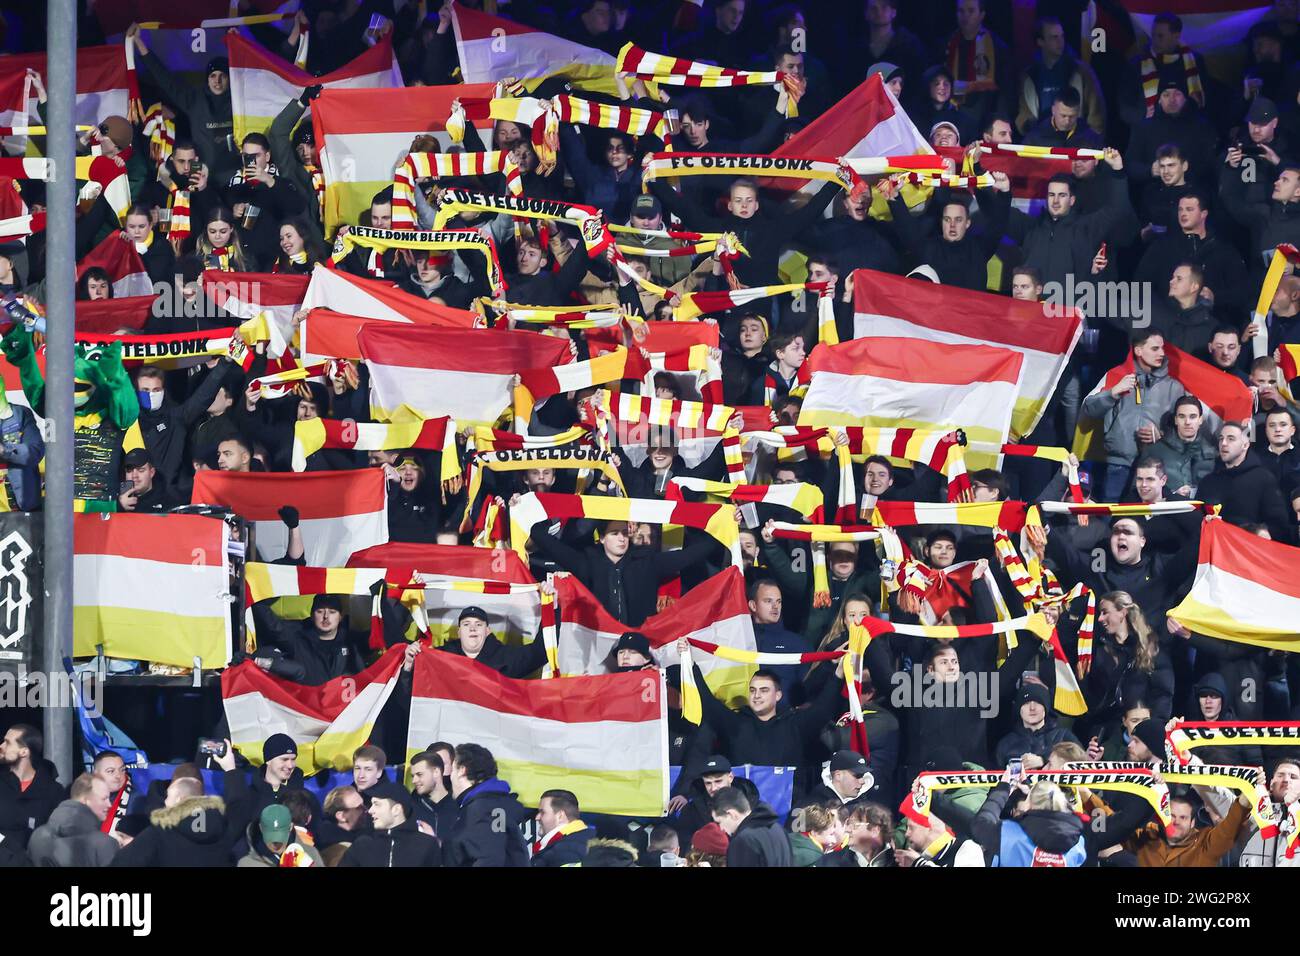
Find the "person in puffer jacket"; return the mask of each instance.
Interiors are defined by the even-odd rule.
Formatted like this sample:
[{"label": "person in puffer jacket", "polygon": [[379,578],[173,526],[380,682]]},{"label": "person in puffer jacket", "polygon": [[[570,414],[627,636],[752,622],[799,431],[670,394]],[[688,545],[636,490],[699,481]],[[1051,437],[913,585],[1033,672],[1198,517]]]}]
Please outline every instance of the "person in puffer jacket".
[{"label": "person in puffer jacket", "polygon": [[169,783],[164,806],[150,813],[150,825],[117,853],[110,865],[117,867],[229,867],[232,846],[240,834],[227,825],[224,802],[221,797],[203,794],[202,780],[180,776]]},{"label": "person in puffer jacket", "polygon": [[84,773],[73,782],[69,798],[56,807],[45,824],[34,830],[26,850],[34,865],[40,867],[99,867],[108,865],[119,848],[118,841],[102,831],[101,826],[109,811],[110,801],[107,784],[103,780],[88,773]]},{"label": "person in puffer jacket", "polygon": [[[1041,781],[1029,787],[1006,775],[991,792],[971,825],[973,837],[983,848],[989,865],[995,867],[1080,867],[1087,857],[1082,820],[1070,810],[1068,799],[1056,785]],[[1008,819],[1003,819],[1003,812],[1014,793],[1016,800]]]}]

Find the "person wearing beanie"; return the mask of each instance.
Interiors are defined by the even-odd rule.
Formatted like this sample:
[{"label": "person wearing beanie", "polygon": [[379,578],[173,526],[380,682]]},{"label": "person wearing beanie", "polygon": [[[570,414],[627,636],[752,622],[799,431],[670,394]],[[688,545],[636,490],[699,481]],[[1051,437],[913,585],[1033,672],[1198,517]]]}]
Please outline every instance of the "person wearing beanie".
[{"label": "person wearing beanie", "polygon": [[649,640],[645,635],[639,632],[630,631],[622,634],[616,643],[606,663],[608,670],[612,673],[621,673],[656,667]]},{"label": "person wearing beanie", "polygon": [[1000,739],[995,749],[995,766],[1007,766],[1010,761],[1019,757],[1027,770],[1038,769],[1044,766],[1053,747],[1062,742],[1079,742],[1071,731],[1058,725],[1052,713],[1050,688],[1038,681],[1024,681],[1016,697],[1019,719],[1019,725]]},{"label": "person wearing beanie", "polygon": [[134,43],[144,74],[157,89],[189,119],[191,132],[199,157],[213,175],[218,175],[232,170],[239,164],[234,140],[229,61],[225,56],[212,57],[205,71],[206,78],[203,88],[197,89],[180,80],[145,43],[139,24],[132,24],[126,34],[127,41]]},{"label": "person wearing beanie", "polygon": [[413,798],[401,785],[382,778],[369,792],[370,802],[368,813],[374,829],[358,835],[340,861],[339,867],[436,867],[441,865],[442,856],[438,839],[419,830],[417,823]]},{"label": "person wearing beanie", "polygon": [[[252,659],[263,669],[276,676],[309,686],[319,686],[337,677],[358,674],[363,668],[362,655],[353,644],[344,609],[343,597],[339,595],[318,594],[313,599],[311,617],[300,621],[282,621],[264,607],[253,605],[260,646]],[[281,516],[296,529],[298,521],[296,510],[285,507]]]},{"label": "person wearing beanie", "polygon": [[719,862],[706,861],[708,865],[724,866],[730,840],[727,834],[717,822],[710,822],[696,831],[692,838],[690,852],[688,856],[688,866],[692,865],[696,866],[705,865],[700,858],[705,857],[721,858]]},{"label": "person wearing beanie", "polygon": [[1187,180],[1202,186],[1209,185],[1216,166],[1215,150],[1218,134],[1200,106],[1189,97],[1183,81],[1175,78],[1166,78],[1160,82],[1157,102],[1152,115],[1133,128],[1125,158],[1129,177],[1142,184],[1153,176],[1157,149],[1167,143],[1177,144],[1182,157],[1188,162]]},{"label": "person wearing beanie", "polygon": [[402,290],[425,299],[459,309],[468,309],[474,297],[472,286],[455,275],[453,255],[448,252],[419,252],[414,253],[414,266],[400,277],[399,286]]},{"label": "person wearing beanie", "polygon": [[236,767],[236,752],[230,740],[226,739],[225,753],[212,759],[224,772],[224,792],[227,826],[235,833],[246,833],[234,849],[236,860],[257,846],[257,835],[249,828],[259,820],[266,809],[274,806],[283,808],[286,796],[292,791],[302,791],[312,805],[311,820],[322,819],[322,812],[315,796],[305,789],[303,770],[297,766],[298,745],[287,733],[274,733],[263,742],[261,753],[261,767],[253,769],[253,778],[250,785],[246,769]]},{"label": "person wearing beanie", "polygon": [[458,618],[458,636],[438,647],[438,651],[454,654],[471,659],[507,677],[525,678],[535,675],[546,663],[546,650],[541,637],[537,636],[529,643],[521,646],[504,644],[491,631],[488,613],[479,606],[468,606],[462,610]]},{"label": "person wearing beanie", "polygon": [[389,473],[388,490],[388,509],[389,541],[429,544],[435,543],[437,530],[442,524],[443,507],[440,483],[430,477],[430,469],[422,454],[414,450],[407,449],[399,452],[393,468],[384,470]]},{"label": "person wearing beanie", "polygon": [[890,89],[896,99],[902,99],[906,74],[902,68],[890,62],[881,61],[873,64],[867,71],[867,78],[879,74],[884,85]]}]

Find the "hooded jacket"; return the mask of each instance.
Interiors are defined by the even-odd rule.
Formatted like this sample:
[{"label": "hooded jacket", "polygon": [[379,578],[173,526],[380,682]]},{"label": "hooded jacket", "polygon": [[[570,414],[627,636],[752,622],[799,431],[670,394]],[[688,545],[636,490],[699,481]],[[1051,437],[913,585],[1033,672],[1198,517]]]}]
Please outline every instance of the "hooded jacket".
[{"label": "hooded jacket", "polygon": [[[242,836],[246,827],[259,821],[262,811],[272,804],[282,804],[286,793],[295,790],[304,790],[313,802],[312,821],[323,819],[323,812],[314,794],[305,789],[302,768],[295,768],[287,782],[278,789],[273,789],[265,779],[264,769],[260,767],[253,770],[253,781],[249,784],[247,771],[243,769],[228,771],[224,777],[224,795],[226,803],[226,826]],[[237,850],[244,848],[238,845]]]},{"label": "hooded jacket", "polygon": [[[681,847],[686,851],[690,849],[693,836],[697,830],[713,822],[710,804],[710,798],[705,792],[702,780],[698,775],[690,784],[687,793],[689,801],[676,817],[668,820],[669,824],[677,831]],[[757,787],[747,777],[735,776],[731,785],[740,791],[754,807],[761,799]]]},{"label": "hooded jacket", "polygon": [[1015,820],[1001,818],[1011,794],[1010,788],[1000,783],[991,792],[970,826],[974,838],[983,847],[988,865],[997,867],[1081,866],[1086,854],[1082,819],[1072,812],[1031,810]]},{"label": "hooded jacket", "polygon": [[[280,853],[271,850],[264,840],[257,822],[249,823],[244,835],[248,851],[236,864],[237,868],[278,868],[280,864]],[[315,847],[306,831],[294,825],[294,834],[290,842],[298,844],[312,861],[313,866],[323,867],[324,863],[319,851]]]},{"label": "hooded jacket", "polygon": [[[1010,194],[987,188],[979,191],[981,221],[977,227],[973,224],[960,241],[949,241],[942,236],[937,219],[921,220],[912,216],[900,195],[890,201],[890,208],[897,231],[917,264],[930,264],[936,271],[942,284],[983,292],[987,289],[987,263],[998,246],[1010,212]],[[948,200],[941,196],[930,204],[941,215]],[[923,234],[927,222],[933,223],[934,233],[927,235]]]},{"label": "hooded jacket", "polygon": [[110,865],[120,867],[229,867],[231,847],[238,837],[239,831],[232,831],[227,825],[224,800],[219,796],[201,795],[188,798],[172,807],[155,810],[150,815],[150,825],[118,852]]},{"label": "hooded jacket", "polygon": [[776,815],[768,805],[760,801],[740,824],[730,839],[727,851],[727,868],[750,867],[792,867],[794,863],[789,839],[780,824]]},{"label": "hooded jacket", "polygon": [[367,831],[357,835],[338,865],[344,867],[392,868],[397,867],[441,867],[442,853],[437,839],[420,831],[416,819],[412,817],[401,824],[388,830]]},{"label": "hooded jacket", "polygon": [[117,840],[101,831],[101,823],[92,810],[80,801],[68,799],[57,806],[46,823],[34,831],[28,845],[28,854],[34,865],[44,867],[100,867],[109,865],[119,847]]},{"label": "hooded jacket", "polygon": [[528,852],[519,827],[529,816],[506,782],[494,777],[476,784],[459,797],[461,814],[453,830],[444,838],[443,849],[444,866],[452,867],[529,867]]},{"label": "hooded jacket", "polygon": [[1036,754],[1046,760],[1055,746],[1063,742],[1079,743],[1078,739],[1070,730],[1060,726],[1055,716],[1048,712],[1043,727],[1037,730],[1030,730],[1024,726],[1023,722],[1017,721],[1017,726],[997,742],[993,766],[1006,766],[1012,758],[1028,753]]},{"label": "hooded jacket", "polygon": [[201,89],[183,82],[151,51],[143,56],[140,61],[149,80],[188,118],[193,141],[199,158],[209,169],[210,181],[214,181],[216,174],[237,166],[237,147],[233,140],[232,98],[229,88],[220,96],[214,96],[208,89],[205,76]]},{"label": "hooded jacket", "polygon": [[1125,158],[1125,164],[1131,178],[1140,183],[1147,181],[1159,147],[1166,143],[1178,144],[1182,157],[1188,161],[1187,179],[1209,183],[1214,172],[1217,132],[1195,101],[1188,99],[1183,109],[1176,114],[1169,114],[1157,105],[1152,116],[1144,119],[1133,128]]},{"label": "hooded jacket", "polygon": [[1282,495],[1277,478],[1273,475],[1254,450],[1248,450],[1242,462],[1235,467],[1229,467],[1221,460],[1217,462],[1213,471],[1198,486],[1198,497],[1209,504],[1222,504],[1221,517],[1232,524],[1262,523],[1267,525],[1274,540],[1290,543],[1294,540],[1294,522],[1292,513]]},{"label": "hooded jacket", "polygon": [[1105,453],[1109,462],[1130,465],[1136,460],[1140,452],[1136,435],[1139,426],[1150,423],[1158,424],[1163,417],[1186,391],[1183,385],[1169,375],[1168,361],[1152,371],[1136,370],[1137,385],[1141,395],[1141,404],[1137,402],[1136,391],[1131,391],[1116,399],[1106,387],[1085,398],[1081,406],[1081,415],[1103,420]]}]

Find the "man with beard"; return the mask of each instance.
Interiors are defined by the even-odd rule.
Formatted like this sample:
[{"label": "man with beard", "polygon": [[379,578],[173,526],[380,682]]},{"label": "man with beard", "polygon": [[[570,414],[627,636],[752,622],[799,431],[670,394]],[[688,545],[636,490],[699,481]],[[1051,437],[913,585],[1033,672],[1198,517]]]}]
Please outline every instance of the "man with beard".
[{"label": "man with beard", "polygon": [[1237,525],[1260,523],[1266,524],[1274,540],[1292,542],[1294,524],[1281,492],[1277,478],[1252,449],[1244,425],[1236,422],[1224,422],[1218,436],[1219,460],[1212,472],[1204,478],[1198,487],[1198,496],[1207,503],[1223,505],[1220,515],[1224,520]]},{"label": "man with beard", "polygon": [[[1255,824],[1248,821],[1246,829],[1247,836],[1237,865],[1243,867],[1300,867],[1300,854],[1288,858],[1286,851],[1287,838],[1285,834],[1276,833],[1268,838],[1263,837]],[[1286,819],[1290,807],[1300,799],[1300,756],[1286,755],[1276,766],[1268,784],[1269,798],[1282,819]],[[1218,809],[1231,799],[1231,795],[1218,791],[1211,791],[1206,800]]]},{"label": "man with beard", "polygon": [[55,778],[51,767],[43,757],[43,736],[37,728],[24,724],[12,724],[0,744],[0,844],[21,854],[26,847],[33,831],[47,821],[53,811],[63,800],[64,791]]}]

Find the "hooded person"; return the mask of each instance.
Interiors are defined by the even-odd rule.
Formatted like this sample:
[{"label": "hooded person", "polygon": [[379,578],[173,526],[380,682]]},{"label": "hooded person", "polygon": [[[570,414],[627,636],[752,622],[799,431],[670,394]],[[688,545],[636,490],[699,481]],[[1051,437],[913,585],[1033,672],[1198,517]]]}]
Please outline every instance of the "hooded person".
[{"label": "hooded person", "polygon": [[231,847],[240,834],[227,826],[224,801],[220,796],[203,794],[203,781],[190,777],[176,777],[168,784],[164,806],[150,813],[149,825],[115,855],[111,865],[117,867],[229,867]]},{"label": "hooded person", "polygon": [[441,489],[437,481],[430,480],[428,464],[412,450],[400,451],[394,464],[397,478],[388,480],[388,516],[390,541],[434,544],[442,517]]},{"label": "hooded person", "polygon": [[420,831],[416,820],[414,798],[401,785],[382,778],[379,783],[369,790],[370,798],[368,812],[374,829],[358,834],[340,861],[340,867],[392,868],[397,867],[436,867],[441,865],[442,856],[438,839]]},{"label": "hooded person", "polygon": [[438,647],[438,651],[454,654],[471,659],[507,677],[518,679],[528,677],[541,669],[547,661],[545,645],[540,636],[523,646],[504,644],[491,633],[488,613],[480,606],[467,606],[458,615],[458,636]]},{"label": "hooded person", "polygon": [[[1228,691],[1228,683],[1224,675],[1216,671],[1210,671],[1197,679],[1193,687],[1189,705],[1185,711],[1191,719],[1213,722],[1230,722],[1238,719],[1233,706],[1233,700]],[[1202,746],[1194,751],[1205,764],[1252,766],[1264,766],[1264,755],[1261,746]]]},{"label": "hooded person", "polygon": [[854,804],[876,785],[868,759],[855,751],[847,749],[834,752],[822,771],[821,782],[808,790],[803,805],[818,804],[836,806],[846,806]]},{"label": "hooded person", "polygon": [[[1082,819],[1071,810],[1068,800],[1057,785],[1040,781],[1030,787],[1019,781],[1013,781],[1009,772],[990,793],[971,825],[972,834],[983,849],[990,867],[1080,867],[1087,857]],[[1009,817],[1004,818],[1004,811],[1014,797]]]},{"label": "hooded person", "polygon": [[196,88],[185,82],[145,45],[139,26],[134,23],[127,33],[127,39],[135,44],[145,76],[174,105],[188,118],[192,135],[199,157],[210,170],[217,172],[230,169],[237,165],[237,152],[234,140],[229,59],[224,56],[211,57],[205,69],[205,82],[202,88]]}]

